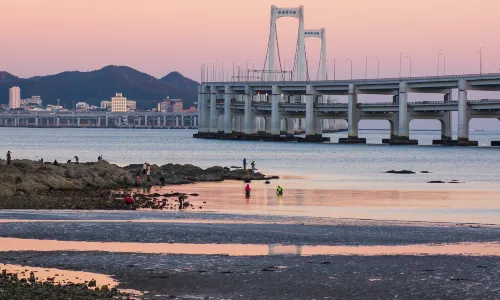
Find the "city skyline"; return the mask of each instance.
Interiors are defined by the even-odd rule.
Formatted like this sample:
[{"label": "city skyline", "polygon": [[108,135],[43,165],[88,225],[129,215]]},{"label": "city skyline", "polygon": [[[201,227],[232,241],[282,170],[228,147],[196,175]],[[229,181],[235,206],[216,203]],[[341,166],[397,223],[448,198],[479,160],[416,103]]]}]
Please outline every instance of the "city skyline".
[{"label": "city skyline", "polygon": [[[87,71],[111,64],[127,65],[159,78],[171,71],[178,71],[190,78],[200,81],[200,66],[204,63],[225,60],[225,70],[231,75],[233,61],[241,65],[247,62],[258,69],[262,68],[266,52],[269,33],[269,17],[271,4],[280,7],[305,6],[305,29],[327,28],[329,78],[333,77],[333,60],[336,56],[336,77],[346,79],[350,77],[349,57],[353,62],[353,78],[364,78],[366,56],[380,58],[380,77],[398,77],[401,53],[412,58],[412,76],[437,75],[438,50],[446,57],[446,74],[479,73],[479,49],[483,47],[483,72],[498,72],[500,62],[495,56],[500,46],[496,33],[499,22],[495,14],[500,4],[491,0],[485,0],[477,3],[443,0],[438,2],[426,0],[404,5],[395,0],[384,0],[374,3],[366,1],[247,1],[242,3],[226,0],[218,0],[202,3],[193,0],[172,2],[152,0],[142,4],[137,1],[91,1],[67,3],[61,0],[34,1],[22,0],[0,3],[2,27],[17,29],[1,31],[1,38],[5,43],[0,60],[0,69],[21,77],[53,74],[69,70]],[[282,60],[293,61],[298,21],[289,19],[279,19],[277,26]],[[319,57],[320,41],[312,40],[306,43],[311,79],[315,79]],[[372,78],[377,76],[376,60],[369,59],[367,76]],[[409,64],[403,61],[402,74],[409,75]],[[444,71],[443,58],[441,58],[440,73]],[[219,14],[206,14],[211,9]]]}]

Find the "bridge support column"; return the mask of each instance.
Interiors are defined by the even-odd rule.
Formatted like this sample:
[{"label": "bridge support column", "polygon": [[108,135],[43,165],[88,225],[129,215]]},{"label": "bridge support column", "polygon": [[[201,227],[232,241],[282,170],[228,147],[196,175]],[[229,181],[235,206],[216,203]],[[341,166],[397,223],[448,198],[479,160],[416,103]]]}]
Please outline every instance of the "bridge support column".
[{"label": "bridge support column", "polygon": [[348,92],[348,138],[339,138],[339,143],[366,144],[366,138],[358,138],[358,126],[360,119],[360,115],[357,108],[357,90],[355,84],[350,84]]},{"label": "bridge support column", "polygon": [[175,119],[175,128],[178,128],[179,126],[179,116],[176,116]]},{"label": "bridge support column", "polygon": [[164,115],[163,118],[163,128],[166,128],[167,126],[167,122],[166,115]]},{"label": "bridge support column", "polygon": [[[283,96],[281,89],[276,85],[272,85],[272,114],[270,120],[270,133],[271,135],[280,136],[281,130],[281,114],[279,110],[279,102],[282,100]],[[266,119],[266,133],[267,131],[267,124],[269,119],[270,118]]]},{"label": "bridge support column", "polygon": [[198,128],[198,132],[205,133],[211,132],[210,131],[210,112],[208,108],[208,102],[210,99],[210,90],[208,86],[202,86],[201,89],[201,97],[198,98],[202,100],[199,103],[199,109],[201,109],[201,113],[199,115]]},{"label": "bridge support column", "polygon": [[288,118],[286,118],[286,130],[287,136],[293,137],[295,134],[295,125],[294,118],[290,117]]},{"label": "bridge support column", "polygon": [[185,126],[184,119],[184,115],[182,115],[180,116],[181,124],[181,128],[184,128]]},{"label": "bridge support column", "polygon": [[462,146],[478,146],[478,141],[469,141],[469,129],[470,113],[470,109],[467,102],[467,87],[468,85],[465,79],[460,79],[458,86],[458,140],[455,145]]},{"label": "bridge support column", "polygon": [[[441,114],[443,114],[443,118],[439,119],[441,126],[441,139],[439,140],[433,140],[433,145],[444,145],[453,144],[452,137],[451,116],[451,112],[447,111],[445,111]],[[445,94],[444,97],[444,103],[449,103],[451,100],[451,93],[449,94]]]},{"label": "bridge support column", "polygon": [[60,117],[58,117],[60,116],[56,117],[56,126],[59,127],[60,125]]},{"label": "bridge support column", "polygon": [[35,127],[38,127],[39,122],[39,118],[37,117],[35,117]]},{"label": "bridge support column", "polygon": [[161,118],[162,117],[158,116],[157,117],[156,127],[159,128],[161,127]]},{"label": "bridge support column", "polygon": [[210,133],[218,133],[218,117],[219,117],[216,105],[217,105],[217,90],[215,86],[211,86],[211,92],[210,97],[211,95],[210,102]]},{"label": "bridge support column", "polygon": [[232,125],[233,116],[232,111],[232,99],[234,95],[234,92],[230,86],[225,86],[224,105],[224,133],[227,134],[232,134],[233,130]]},{"label": "bridge support column", "polygon": [[[316,111],[316,118],[315,116],[316,122],[316,127],[315,129],[316,135],[322,135],[323,129],[323,120],[318,117],[318,113]],[[317,96],[316,99],[316,103],[321,103],[322,96]]]},{"label": "bridge support column", "polygon": [[107,114],[105,117],[105,127],[108,127],[109,125],[109,117]]},{"label": "bridge support column", "polygon": [[316,112],[314,103],[317,96],[317,92],[315,90],[312,85],[308,85],[306,89],[306,94],[305,98],[306,104],[306,141],[322,141],[322,135],[317,133],[317,123],[319,123],[317,116],[317,112]]},{"label": "bridge support column", "polygon": [[254,134],[255,132],[255,118],[254,114],[252,110],[252,104],[253,92],[247,85],[244,97],[244,134]]},{"label": "bridge support column", "polygon": [[418,145],[418,140],[409,140],[409,123],[410,119],[408,115],[407,95],[408,91],[408,86],[406,82],[400,82],[399,87],[398,103],[399,108],[398,113],[398,123],[399,123],[397,136],[388,141],[390,145]]}]

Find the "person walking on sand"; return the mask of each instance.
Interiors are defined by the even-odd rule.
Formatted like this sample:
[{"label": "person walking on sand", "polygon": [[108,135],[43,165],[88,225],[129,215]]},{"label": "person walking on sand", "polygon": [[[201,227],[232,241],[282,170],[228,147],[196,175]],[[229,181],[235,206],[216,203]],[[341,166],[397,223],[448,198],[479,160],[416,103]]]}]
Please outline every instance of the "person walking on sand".
[{"label": "person walking on sand", "polygon": [[11,163],[11,151],[8,151],[6,155],[7,166],[8,165],[12,164]]},{"label": "person walking on sand", "polygon": [[246,158],[244,158],[243,161],[243,169],[246,170],[247,162]]},{"label": "person walking on sand", "polygon": [[252,161],[251,166],[252,177],[254,174],[255,176],[255,169],[256,171],[255,166],[255,161]]}]

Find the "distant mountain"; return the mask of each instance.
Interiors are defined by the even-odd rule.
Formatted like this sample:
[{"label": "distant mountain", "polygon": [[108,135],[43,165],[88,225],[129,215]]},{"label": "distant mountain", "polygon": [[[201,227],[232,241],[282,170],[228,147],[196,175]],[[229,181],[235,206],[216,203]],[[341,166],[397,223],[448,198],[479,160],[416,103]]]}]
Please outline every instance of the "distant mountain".
[{"label": "distant mountain", "polygon": [[0,72],[0,103],[8,103],[8,89],[13,86],[19,86],[21,90],[21,97],[25,98],[37,95],[41,96],[45,104],[55,104],[59,98],[61,104],[67,107],[72,107],[72,101],[84,101],[98,106],[102,100],[108,100],[117,93],[122,93],[129,99],[136,100],[138,109],[155,108],[157,103],[167,97],[183,99],[186,108],[197,101],[197,88],[199,84],[177,72],[173,72],[160,79],[126,66],[107,66],[101,69],[88,72],[70,71],[48,76],[39,76],[23,79],[6,72]]}]

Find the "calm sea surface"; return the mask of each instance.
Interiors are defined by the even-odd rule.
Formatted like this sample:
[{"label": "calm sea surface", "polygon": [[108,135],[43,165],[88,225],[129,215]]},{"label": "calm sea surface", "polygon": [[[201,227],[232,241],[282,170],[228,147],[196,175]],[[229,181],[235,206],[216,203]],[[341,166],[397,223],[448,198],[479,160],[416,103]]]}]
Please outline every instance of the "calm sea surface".
[{"label": "calm sea surface", "polygon": [[[217,165],[228,166],[241,166],[241,161],[245,156],[249,162],[255,160],[258,169],[267,173],[296,175],[321,180],[335,179],[336,181],[375,182],[387,187],[396,182],[412,182],[417,176],[402,176],[381,174],[385,171],[407,169],[417,171],[425,170],[438,174],[440,179],[447,180],[455,179],[470,182],[495,184],[500,181],[500,148],[490,147],[393,146],[383,145],[353,145],[294,143],[231,141],[208,140],[191,138],[195,130],[113,129],[54,129],[0,128],[0,150],[2,155],[9,150],[13,152],[13,157],[33,159],[43,157],[45,161],[57,160],[63,163],[77,155],[81,161],[95,161],[101,153],[106,160],[116,164],[125,164],[149,162],[153,164],[180,163],[189,163],[203,167]],[[488,145],[491,140],[500,140],[500,132],[489,132],[483,131],[471,134],[471,139],[478,140],[481,145]],[[411,132],[411,138],[418,139],[420,143],[430,145],[433,139],[439,139],[439,131]],[[388,131],[361,131],[360,136],[366,137],[368,143],[380,144],[382,138],[388,138]],[[341,137],[347,136],[347,132],[328,134],[334,143]]]},{"label": "calm sea surface", "polygon": [[[490,147],[393,146],[381,145],[381,138],[388,138],[388,131],[361,131],[359,135],[374,145],[355,145],[233,141],[206,140],[192,138],[193,130],[73,129],[0,128],[0,150],[3,156],[9,149],[15,158],[36,159],[42,157],[47,161],[65,162],[77,155],[81,161],[96,161],[98,155],[102,154],[106,160],[119,165],[148,162],[153,164],[188,163],[204,167],[215,166],[239,166],[245,156],[249,162],[255,160],[258,169],[266,174],[284,176],[278,181],[273,181],[271,185],[254,183],[255,194],[250,202],[245,202],[241,194],[243,186],[229,182],[222,185],[194,185],[190,188],[200,192],[212,205],[206,209],[223,212],[242,212],[337,217],[357,217],[381,219],[486,222],[500,224],[500,203],[497,196],[500,191],[500,148]],[[500,140],[500,132],[481,131],[472,133],[470,138],[485,146],[492,140]],[[438,131],[414,131],[409,135],[425,145],[440,137]],[[285,197],[278,202],[274,193],[277,184],[285,186]],[[391,169],[398,170],[406,169],[416,171],[413,175],[384,174]],[[328,134],[334,142],[348,133]],[[441,180],[444,184],[429,184],[430,180]],[[460,184],[447,183],[456,179]],[[432,173],[428,174],[418,173],[424,170]]]}]

